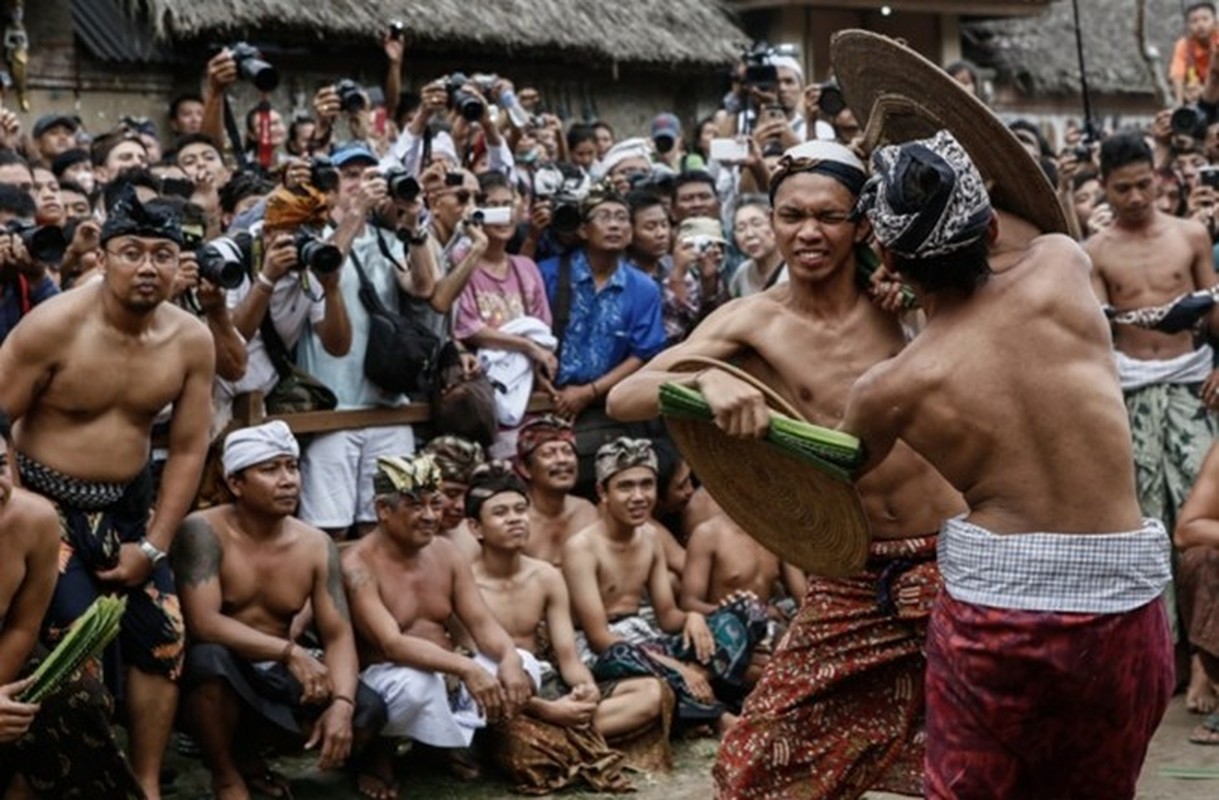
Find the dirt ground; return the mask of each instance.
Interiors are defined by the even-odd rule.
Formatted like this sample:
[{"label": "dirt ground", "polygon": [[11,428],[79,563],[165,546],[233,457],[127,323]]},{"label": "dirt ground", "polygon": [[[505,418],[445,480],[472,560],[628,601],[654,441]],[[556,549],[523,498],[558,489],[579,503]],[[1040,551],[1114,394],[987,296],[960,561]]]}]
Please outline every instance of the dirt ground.
[{"label": "dirt ground", "polygon": [[[1188,744],[1187,737],[1200,718],[1185,711],[1183,695],[1175,698],[1150,748],[1139,786],[1138,800],[1213,800],[1219,796],[1219,748]],[[710,770],[714,761],[716,742],[707,739],[678,742],[675,747],[676,769],[670,775],[636,775],[637,794],[626,796],[646,800],[711,800]],[[491,778],[471,785],[450,779],[432,765],[413,762],[408,755],[399,772],[403,788],[402,797],[426,800],[489,800],[514,796],[506,783]],[[345,776],[317,773],[306,759],[284,759],[275,764],[291,778],[294,796],[300,800],[350,800],[358,797]],[[173,755],[169,765],[181,773],[167,797],[189,800],[209,797],[207,775],[198,762]],[[603,798],[607,796],[568,790],[560,796],[574,799]],[[899,796],[871,792],[869,800],[888,800]]]}]

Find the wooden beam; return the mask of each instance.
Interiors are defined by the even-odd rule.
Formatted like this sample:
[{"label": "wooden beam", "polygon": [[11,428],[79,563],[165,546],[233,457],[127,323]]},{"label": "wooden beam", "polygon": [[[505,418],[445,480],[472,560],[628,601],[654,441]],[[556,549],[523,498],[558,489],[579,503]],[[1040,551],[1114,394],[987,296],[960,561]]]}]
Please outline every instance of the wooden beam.
[{"label": "wooden beam", "polygon": [[1036,14],[1045,10],[1053,0],[741,0],[729,0],[729,5],[737,11],[765,10],[791,6],[805,6],[816,8],[860,9],[874,11],[878,10],[883,6],[888,6],[896,13],[906,13],[957,14],[965,16],[1024,16]]}]

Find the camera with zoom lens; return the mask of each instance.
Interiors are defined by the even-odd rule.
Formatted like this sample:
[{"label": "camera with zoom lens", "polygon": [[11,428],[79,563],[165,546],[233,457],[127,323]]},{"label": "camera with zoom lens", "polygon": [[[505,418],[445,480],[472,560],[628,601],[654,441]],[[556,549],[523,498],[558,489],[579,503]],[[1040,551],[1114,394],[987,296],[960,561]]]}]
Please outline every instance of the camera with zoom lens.
[{"label": "camera with zoom lens", "polygon": [[270,92],[276,89],[279,83],[279,76],[277,71],[273,66],[263,59],[259,50],[246,42],[238,42],[228,48],[237,67],[240,76],[251,83],[259,90],[263,92]]},{"label": "camera with zoom lens", "polygon": [[575,234],[583,221],[579,208],[581,202],[588,194],[590,187],[589,177],[578,167],[567,164],[554,164],[538,168],[533,175],[534,199],[550,201],[552,207],[551,226],[558,234]]},{"label": "camera with zoom lens", "polygon": [[339,98],[340,108],[343,113],[355,113],[363,110],[367,104],[366,98],[360,85],[350,79],[344,79],[335,84],[335,90]]},{"label": "camera with zoom lens", "polygon": [[1170,118],[1170,126],[1173,134],[1179,136],[1185,136],[1200,140],[1205,139],[1207,127],[1214,121],[1213,108],[1210,113],[1201,104],[1190,106],[1183,106],[1174,110]]},{"label": "camera with zoom lens", "polygon": [[220,237],[199,246],[195,252],[200,278],[225,289],[233,289],[240,286],[246,275],[252,270],[253,238],[249,233],[241,232],[232,236]]},{"label": "camera with zoom lens", "polygon": [[296,249],[298,270],[309,269],[320,275],[330,274],[339,269],[343,261],[343,255],[339,248],[322,240],[314,234],[304,229],[298,229],[294,241]]},{"label": "camera with zoom lens", "polygon": [[446,86],[451,104],[465,120],[472,122],[481,120],[486,110],[485,104],[481,99],[464,88],[471,81],[463,72],[456,72],[449,76],[446,82]]},{"label": "camera with zoom lens", "polygon": [[771,59],[775,52],[773,48],[765,41],[760,40],[743,52],[742,57],[745,67],[743,79],[743,85],[745,89],[756,89],[766,92],[773,92],[778,86],[778,76],[777,69],[773,64]]},{"label": "camera with zoom lens", "polygon": [[31,221],[16,219],[9,222],[4,229],[6,233],[18,235],[32,260],[46,264],[60,264],[68,246],[62,227],[49,225],[41,226]]},{"label": "camera with zoom lens", "polygon": [[405,25],[401,20],[396,19],[389,21],[388,28],[388,35],[391,40],[399,41],[405,39]]},{"label": "camera with zoom lens", "polygon": [[323,192],[331,192],[338,188],[340,176],[338,169],[334,166],[329,157],[322,155],[318,155],[311,158],[309,183],[315,188]]},{"label": "camera with zoom lens", "polygon": [[384,171],[383,176],[387,184],[388,194],[395,199],[409,202],[415,200],[421,192],[421,186],[416,177],[404,168],[395,166]]},{"label": "camera with zoom lens", "polygon": [[841,90],[835,82],[831,81],[820,86],[820,92],[818,102],[818,109],[830,122],[848,107]]}]

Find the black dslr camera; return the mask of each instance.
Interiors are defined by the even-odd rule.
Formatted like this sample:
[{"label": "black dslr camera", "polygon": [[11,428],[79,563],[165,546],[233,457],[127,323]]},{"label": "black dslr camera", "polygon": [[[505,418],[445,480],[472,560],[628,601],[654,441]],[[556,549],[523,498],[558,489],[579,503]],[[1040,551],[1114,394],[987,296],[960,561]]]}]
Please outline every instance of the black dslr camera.
[{"label": "black dslr camera", "polygon": [[229,237],[220,237],[199,246],[195,252],[200,278],[225,289],[233,289],[240,286],[246,274],[252,270],[253,237],[247,233],[241,232]]},{"label": "black dslr camera", "polygon": [[331,192],[338,188],[340,176],[338,169],[334,166],[329,157],[322,155],[318,155],[311,158],[309,183],[315,188],[323,192]]},{"label": "black dslr camera", "polygon": [[446,86],[451,104],[466,121],[475,122],[481,120],[485,112],[485,104],[481,99],[464,88],[471,81],[463,72],[455,72],[447,78]]},{"label": "black dslr camera", "polygon": [[239,74],[242,78],[248,81],[261,91],[268,92],[274,91],[279,83],[279,76],[277,70],[262,58],[259,50],[246,42],[239,42],[228,47],[237,66]]},{"label": "black dslr camera", "polygon": [[555,164],[538,168],[533,175],[534,198],[551,202],[551,227],[559,234],[574,234],[583,222],[580,210],[580,204],[587,195],[590,188],[589,178],[579,168],[568,164]]},{"label": "black dslr camera", "polygon": [[742,83],[745,90],[756,89],[765,92],[774,92],[778,84],[778,77],[777,68],[771,63],[771,58],[774,54],[774,49],[765,41],[760,40],[742,53],[742,60],[745,66]]},{"label": "black dslr camera", "polygon": [[1199,104],[1191,106],[1182,106],[1174,110],[1170,119],[1170,126],[1173,134],[1177,136],[1186,136],[1198,140],[1205,140],[1207,128],[1216,121],[1216,108]]},{"label": "black dslr camera", "polygon": [[62,229],[57,226],[40,226],[31,221],[14,219],[5,226],[4,231],[18,236],[32,259],[45,264],[59,264],[62,260],[68,245]]},{"label": "black dslr camera", "polygon": [[307,268],[320,275],[326,275],[334,272],[339,269],[343,261],[342,252],[335,246],[325,242],[309,231],[304,229],[298,229],[295,236],[295,243],[298,263],[296,269],[301,270]]},{"label": "black dslr camera", "polygon": [[382,173],[387,183],[388,194],[395,199],[409,202],[417,198],[421,190],[421,186],[416,178],[404,168],[394,166]]},{"label": "black dslr camera", "polygon": [[350,79],[343,79],[334,86],[339,98],[341,112],[347,113],[355,113],[363,110],[367,104],[365,96],[360,86],[354,81]]}]

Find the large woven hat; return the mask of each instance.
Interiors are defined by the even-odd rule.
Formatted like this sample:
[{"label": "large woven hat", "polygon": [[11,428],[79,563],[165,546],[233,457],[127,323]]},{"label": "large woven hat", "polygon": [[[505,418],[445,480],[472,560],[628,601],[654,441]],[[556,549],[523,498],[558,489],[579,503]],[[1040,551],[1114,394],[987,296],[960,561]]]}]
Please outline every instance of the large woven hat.
[{"label": "large woven hat", "polygon": [[[843,577],[859,573],[867,561],[871,531],[856,488],[845,470],[800,455],[769,440],[744,439],[727,435],[710,420],[666,413],[666,422],[673,439],[699,479],[726,513],[757,541],[780,558],[812,574],[829,577]],[[716,365],[752,382],[790,417],[800,421],[799,413],[754,379],[726,365]]]},{"label": "large woven hat", "polygon": [[905,46],[885,36],[862,30],[845,30],[832,36],[831,55],[834,71],[846,101],[865,132],[865,144],[870,150],[881,145],[928,138],[941,129],[948,129],[964,147],[986,181],[993,205],[1029,221],[1044,233],[1073,233],[1069,221],[1045,173],[1002,121],[985,104],[930,61]]}]

